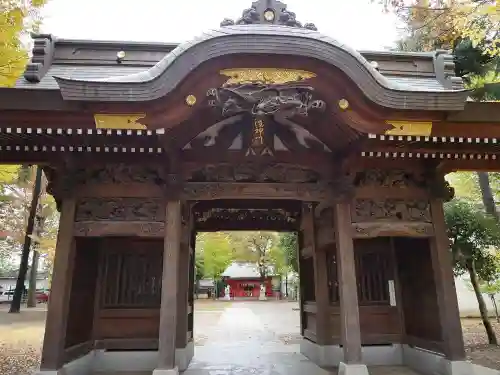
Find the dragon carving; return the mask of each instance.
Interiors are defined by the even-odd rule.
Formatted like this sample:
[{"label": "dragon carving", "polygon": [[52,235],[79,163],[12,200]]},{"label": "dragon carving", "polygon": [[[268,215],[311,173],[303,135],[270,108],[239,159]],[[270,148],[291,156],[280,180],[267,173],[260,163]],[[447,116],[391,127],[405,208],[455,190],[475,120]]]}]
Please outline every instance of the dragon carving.
[{"label": "dragon carving", "polygon": [[248,113],[257,117],[274,115],[279,114],[283,117],[292,117],[296,115],[307,116],[310,110],[324,110],[326,106],[325,102],[321,100],[313,100],[313,94],[314,88],[310,86],[302,84],[273,84],[267,85],[259,83],[248,83],[229,87],[213,88],[207,91],[207,95],[209,98],[209,105],[215,107],[220,108],[223,116],[231,116],[243,113]]}]

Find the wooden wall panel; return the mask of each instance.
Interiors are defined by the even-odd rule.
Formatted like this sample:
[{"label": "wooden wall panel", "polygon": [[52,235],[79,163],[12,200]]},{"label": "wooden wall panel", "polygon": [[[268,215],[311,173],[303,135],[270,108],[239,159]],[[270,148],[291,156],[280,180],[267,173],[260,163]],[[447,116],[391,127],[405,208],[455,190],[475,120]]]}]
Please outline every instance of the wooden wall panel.
[{"label": "wooden wall panel", "polygon": [[69,312],[67,322],[67,333],[64,347],[68,348],[91,340],[92,338],[94,303],[97,276],[98,252],[98,245],[99,243],[97,239],[76,239],[75,243],[76,249],[74,272],[71,287]]},{"label": "wooden wall panel", "polygon": [[442,342],[442,333],[438,317],[438,308],[435,283],[432,268],[429,243],[428,239],[404,238],[395,238],[394,243],[397,261],[397,267],[401,286],[402,302],[405,324],[405,335],[410,338],[416,338],[420,345],[428,349],[432,350],[436,350],[435,342]]},{"label": "wooden wall panel", "polygon": [[[112,345],[117,345],[117,340],[150,339],[157,340],[159,329],[160,298],[162,274],[163,239],[149,239],[133,237],[127,238],[120,237],[100,239],[99,252],[99,286],[98,290],[99,300],[95,307],[94,340],[114,340]],[[139,341],[132,342],[130,349],[143,349],[143,344],[150,348],[151,342]]]},{"label": "wooden wall panel", "polygon": [[[396,285],[394,266],[395,261],[390,237],[380,237],[382,238],[360,239],[354,241],[354,246],[358,292],[361,336],[362,344],[366,345],[396,343],[402,342],[403,324],[399,306],[391,306],[390,302],[388,281],[393,279]],[[335,254],[330,254],[329,261],[330,302],[331,328],[334,343],[340,344],[340,309],[339,305]],[[402,301],[397,301],[398,305]]]},{"label": "wooden wall panel", "polygon": [[99,314],[96,320],[96,325],[95,329],[96,335],[95,340],[112,339],[141,339],[146,338],[157,339],[159,326],[159,308],[157,309],[114,309],[100,310]]},{"label": "wooden wall panel", "polygon": [[[398,309],[396,307],[384,306],[359,306],[360,318],[360,324],[362,345],[398,343],[402,342],[401,325],[401,321]],[[333,335],[333,341],[336,345],[340,343],[340,308],[332,306],[330,310],[331,316],[331,324]]]}]

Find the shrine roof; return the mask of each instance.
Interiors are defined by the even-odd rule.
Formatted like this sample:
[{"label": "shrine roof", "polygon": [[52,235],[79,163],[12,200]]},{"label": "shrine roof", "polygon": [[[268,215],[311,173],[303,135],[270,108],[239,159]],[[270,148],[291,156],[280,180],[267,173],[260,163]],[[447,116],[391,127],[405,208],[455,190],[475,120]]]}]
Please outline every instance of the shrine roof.
[{"label": "shrine roof", "polygon": [[[228,266],[221,276],[236,279],[255,279],[260,278],[260,274],[259,269],[257,264],[253,263],[234,262]],[[274,272],[271,266],[267,266],[267,273],[271,276]]]},{"label": "shrine roof", "polygon": [[[286,56],[315,60],[330,65],[344,74],[374,103],[388,108],[426,110],[462,110],[467,96],[462,80],[454,75],[454,65],[452,57],[443,51],[427,54],[414,54],[365,52],[364,55],[337,41],[314,30],[278,25],[253,24],[226,26],[220,29],[207,32],[191,41],[177,45],[150,44],[130,43],[90,42],[59,40],[49,35],[40,35],[35,40],[32,60],[28,65],[24,75],[17,83],[16,88],[25,90],[38,89],[60,92],[64,101],[117,102],[140,102],[153,101],[171,93],[195,70],[208,61],[226,56],[245,55]],[[31,101],[28,96],[22,100]]]},{"label": "shrine roof", "polygon": [[[33,36],[35,43],[32,60],[23,76],[17,80],[15,87],[21,89],[60,90],[55,77],[79,81],[114,80],[120,77],[127,77],[143,73],[157,64],[182,44],[175,43],[164,43],[120,41],[75,40],[58,38],[52,35],[45,34]],[[420,52],[414,53],[386,51],[358,51],[361,56],[372,65],[376,65],[378,70],[388,81],[391,86],[410,91],[446,91],[451,90],[443,81],[439,79],[436,70],[445,70],[444,63],[440,66],[435,61],[437,52]],[[125,57],[121,61],[117,61],[117,54],[121,51],[125,52]],[[43,53],[44,63],[37,62]],[[462,89],[460,83],[453,89]],[[41,64],[34,68],[32,64]],[[257,26],[252,24],[252,31]]]}]

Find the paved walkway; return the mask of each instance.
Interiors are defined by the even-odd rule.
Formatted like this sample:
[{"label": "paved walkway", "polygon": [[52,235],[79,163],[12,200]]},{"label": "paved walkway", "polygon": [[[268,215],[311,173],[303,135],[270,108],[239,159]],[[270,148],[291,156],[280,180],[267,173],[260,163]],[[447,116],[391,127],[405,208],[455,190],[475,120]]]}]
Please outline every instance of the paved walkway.
[{"label": "paved walkway", "polygon": [[[195,347],[195,356],[188,370],[183,375],[290,375],[297,374],[320,375],[328,375],[329,373],[313,364],[297,352],[297,345],[286,345],[279,339],[279,334],[268,328],[257,314],[250,308],[253,303],[236,303],[231,307],[226,308],[220,317],[219,321],[207,335],[206,345]],[[280,318],[278,314],[273,314],[275,318]]]},{"label": "paved walkway", "polygon": [[[335,373],[320,368],[308,360],[299,353],[299,345],[293,339],[288,341],[283,338],[298,336],[299,328],[298,313],[292,310],[293,304],[269,302],[265,303],[253,302],[246,303],[238,302],[225,309],[216,324],[203,328],[206,338],[203,345],[195,347],[195,356],[189,368],[183,375],[330,375]],[[373,375],[409,375],[413,373],[404,368],[376,368],[369,371]]]}]

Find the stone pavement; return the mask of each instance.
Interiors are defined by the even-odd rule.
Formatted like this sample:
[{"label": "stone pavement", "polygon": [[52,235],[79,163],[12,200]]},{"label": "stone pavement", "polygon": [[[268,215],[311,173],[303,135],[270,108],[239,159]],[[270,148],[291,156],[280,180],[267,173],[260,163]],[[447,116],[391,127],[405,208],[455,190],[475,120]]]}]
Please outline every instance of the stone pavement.
[{"label": "stone pavement", "polygon": [[[236,302],[225,310],[220,316],[218,322],[210,327],[195,323],[195,335],[199,334],[196,329],[200,328],[206,336],[203,345],[195,347],[195,356],[188,369],[183,375],[296,375],[334,375],[335,371],[322,369],[312,363],[299,353],[299,344],[292,339],[287,342],[283,337],[297,337],[299,333],[299,315],[297,311],[293,311],[294,304],[279,302]],[[370,369],[371,375],[410,375],[414,373],[405,368],[385,368]],[[197,316],[210,313],[206,312]]]}]

